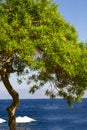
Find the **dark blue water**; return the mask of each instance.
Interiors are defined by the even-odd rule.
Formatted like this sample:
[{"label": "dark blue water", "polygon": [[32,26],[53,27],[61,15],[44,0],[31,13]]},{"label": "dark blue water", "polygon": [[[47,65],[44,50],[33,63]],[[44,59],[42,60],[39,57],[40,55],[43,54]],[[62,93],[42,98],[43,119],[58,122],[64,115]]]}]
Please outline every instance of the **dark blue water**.
[{"label": "dark blue water", "polygon": [[[87,99],[82,99],[84,100],[80,103],[75,103],[73,109],[70,109],[66,102],[62,99],[57,99],[53,100],[47,99],[30,99],[28,100],[21,100],[20,105],[17,110],[16,115],[17,116],[24,116],[26,115],[38,121],[35,122],[27,123],[27,130],[87,130]],[[6,110],[5,110],[8,105],[10,105],[11,101],[12,100],[0,100],[0,118],[3,118],[7,120],[7,114]],[[0,127],[2,127],[2,125],[5,125],[6,128],[7,123],[3,123],[5,124],[0,124]],[[21,124],[22,129],[23,128],[23,124]]]}]

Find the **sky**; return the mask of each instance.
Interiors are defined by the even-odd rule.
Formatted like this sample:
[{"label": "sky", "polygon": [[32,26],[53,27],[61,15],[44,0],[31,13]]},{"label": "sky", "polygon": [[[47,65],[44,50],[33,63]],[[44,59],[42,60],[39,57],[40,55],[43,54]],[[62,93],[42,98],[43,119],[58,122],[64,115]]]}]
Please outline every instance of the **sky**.
[{"label": "sky", "polygon": [[55,3],[59,5],[59,10],[60,12],[67,22],[69,22],[73,25],[74,25],[77,30],[79,36],[79,40],[86,42],[87,40],[87,0],[54,0]]},{"label": "sky", "polygon": [[[87,0],[54,0],[55,3],[58,4],[59,8],[59,10],[61,14],[65,19],[65,20],[73,25],[74,25],[77,30],[79,36],[79,40],[82,41],[86,42],[87,40]],[[48,98],[45,96],[44,95],[43,91],[47,88],[43,88],[41,91],[37,91],[34,95],[29,94],[29,86],[24,83],[26,82],[22,83],[24,84],[18,85],[15,77],[17,76],[13,75],[10,80],[12,85],[13,85],[16,90],[17,91],[18,91],[20,98],[26,98],[24,99],[29,98],[29,99],[32,98]],[[7,99],[11,98],[4,86],[3,83],[0,83],[0,99]],[[86,94],[85,93],[84,97],[87,97],[87,91]]]}]

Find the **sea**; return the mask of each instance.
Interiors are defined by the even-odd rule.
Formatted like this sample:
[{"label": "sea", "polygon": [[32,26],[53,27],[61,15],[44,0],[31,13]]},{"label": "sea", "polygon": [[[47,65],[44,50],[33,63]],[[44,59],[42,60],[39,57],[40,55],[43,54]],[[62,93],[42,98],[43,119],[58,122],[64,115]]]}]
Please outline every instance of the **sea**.
[{"label": "sea", "polygon": [[[70,108],[65,100],[61,99],[22,99],[20,100],[20,104],[16,112],[16,117],[21,116],[27,116],[32,118],[36,120],[36,121],[28,123],[24,123],[16,124],[17,128],[17,130],[19,130],[19,124],[20,126],[20,130],[25,130],[25,127],[26,129],[27,130],[87,130],[87,98],[82,99],[82,102],[78,103],[74,103],[73,106],[75,107],[71,108]],[[8,115],[6,110],[7,106],[9,106],[11,104],[11,100],[0,100],[0,118],[2,118],[6,120],[8,119]],[[0,123],[0,130],[9,130],[7,122],[3,123]],[[26,124],[26,127],[25,126]]]}]

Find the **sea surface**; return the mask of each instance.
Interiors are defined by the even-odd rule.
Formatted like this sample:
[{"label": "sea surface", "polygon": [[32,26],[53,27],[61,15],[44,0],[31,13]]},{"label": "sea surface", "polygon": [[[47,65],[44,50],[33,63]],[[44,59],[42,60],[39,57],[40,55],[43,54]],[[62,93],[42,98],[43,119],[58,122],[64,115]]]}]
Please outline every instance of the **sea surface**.
[{"label": "sea surface", "polygon": [[[17,110],[16,115],[16,117],[21,116],[25,116],[25,115],[30,117],[36,120],[35,122],[26,123],[26,130],[87,130],[87,98],[83,99],[81,103],[74,103],[74,108],[72,109],[68,106],[65,100],[61,99],[53,99],[55,100],[47,99],[25,99],[20,101],[20,105]],[[0,100],[0,118],[7,120],[8,116],[7,114],[6,107],[10,105],[11,104],[11,100]],[[0,124],[0,130],[7,130],[7,121],[6,123]],[[20,123],[20,130],[25,130],[25,124]],[[17,123],[17,129],[18,127],[19,123],[18,125]]]}]

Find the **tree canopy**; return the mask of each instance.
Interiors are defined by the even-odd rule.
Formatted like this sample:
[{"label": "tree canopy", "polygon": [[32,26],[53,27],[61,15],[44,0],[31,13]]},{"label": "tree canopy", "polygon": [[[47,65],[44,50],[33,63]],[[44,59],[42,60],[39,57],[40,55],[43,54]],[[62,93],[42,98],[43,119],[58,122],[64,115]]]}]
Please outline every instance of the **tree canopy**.
[{"label": "tree canopy", "polygon": [[29,67],[30,70],[37,71],[37,73],[31,75],[27,80],[28,83],[33,81],[35,82],[35,85],[30,87],[30,92],[33,93],[38,89],[42,87],[46,84],[48,86],[46,91],[45,94],[52,97],[60,96],[67,100],[69,104],[74,101],[78,101],[83,97],[84,93],[87,88],[87,49],[83,42],[78,41],[78,34],[74,26],[67,22],[63,17],[58,10],[58,6],[51,0],[6,0],[4,2],[0,0],[0,73],[2,69],[5,73],[9,74],[8,75],[8,79],[11,73],[15,72],[20,76],[21,74],[26,75],[28,72],[25,67]]}]

